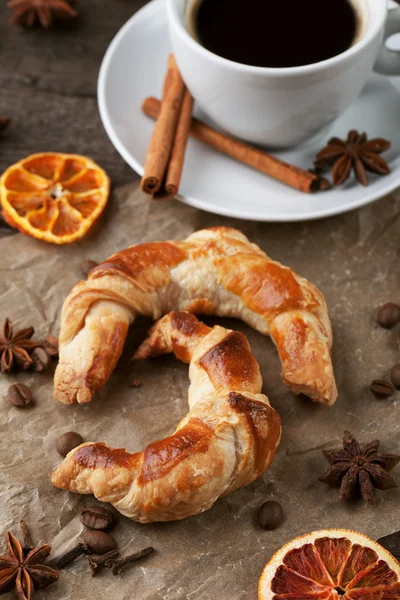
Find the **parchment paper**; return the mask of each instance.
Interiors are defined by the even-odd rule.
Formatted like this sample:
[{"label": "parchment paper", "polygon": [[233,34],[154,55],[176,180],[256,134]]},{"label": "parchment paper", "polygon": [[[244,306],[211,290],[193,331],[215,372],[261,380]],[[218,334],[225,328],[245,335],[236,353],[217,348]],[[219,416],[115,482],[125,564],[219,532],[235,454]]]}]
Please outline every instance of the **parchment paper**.
[{"label": "parchment paper", "polygon": [[[280,366],[271,341],[237,321],[224,321],[226,326],[239,329],[247,335],[262,372],[265,391],[282,418],[283,438],[271,468],[255,483],[217,502],[212,509],[201,515],[177,523],[139,525],[119,515],[115,535],[122,555],[153,544],[157,552],[147,560],[124,571],[117,579],[107,569],[92,580],[84,556],[62,572],[58,583],[34,595],[39,600],[147,599],[234,600],[256,598],[258,580],[264,564],[281,545],[297,535],[323,527],[343,527],[356,529],[377,538],[400,528],[399,489],[376,493],[377,505],[369,506],[362,502],[346,505],[337,500],[338,491],[318,482],[317,477],[328,467],[320,449],[339,446],[344,429],[349,428],[363,443],[380,437],[386,452],[400,451],[399,392],[390,400],[377,401],[367,391],[371,378],[384,376],[399,358],[399,327],[387,332],[374,324],[375,308],[387,300],[400,301],[399,263],[400,211],[400,192],[358,211],[324,221],[294,224],[257,224],[214,216],[174,202],[157,204],[145,198],[135,184],[118,190],[96,231],[79,243],[59,248],[19,234],[0,240],[1,272],[1,317],[9,316],[18,328],[34,324],[37,339],[50,333],[57,335],[62,301],[81,276],[79,265],[87,257],[99,261],[130,244],[159,239],[181,239],[199,228],[221,224],[236,226],[275,258],[290,266],[319,286],[327,298],[334,329],[334,363],[340,398],[331,409],[291,395],[280,381]],[[0,376],[1,492],[0,532],[10,529],[17,534],[20,517],[26,520],[35,539],[52,543],[54,559],[75,543],[82,529],[78,516],[85,503],[93,503],[93,497],[75,495],[53,488],[48,474],[61,461],[55,450],[56,437],[69,430],[79,431],[86,441],[105,441],[115,447],[125,446],[129,451],[137,451],[151,441],[171,433],[187,409],[187,366],[168,356],[133,365],[128,360],[147,323],[134,326],[122,361],[103,392],[89,405],[62,406],[52,398],[52,373]],[[255,508],[267,499],[276,499],[283,504],[287,521],[273,533],[259,530],[254,523]],[[31,410],[17,410],[4,398],[9,385],[17,381],[31,385],[36,403]],[[132,377],[142,380],[141,389],[130,389],[127,384]],[[393,472],[400,484],[400,468]]]}]

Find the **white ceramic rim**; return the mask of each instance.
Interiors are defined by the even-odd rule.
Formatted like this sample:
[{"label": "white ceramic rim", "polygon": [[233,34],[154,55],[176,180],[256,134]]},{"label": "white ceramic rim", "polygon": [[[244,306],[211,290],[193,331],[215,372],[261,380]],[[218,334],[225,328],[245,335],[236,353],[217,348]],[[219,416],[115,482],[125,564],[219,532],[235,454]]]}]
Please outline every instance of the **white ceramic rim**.
[{"label": "white ceramic rim", "polygon": [[[114,146],[127,164],[141,176],[144,170],[143,166],[127,149],[118,136],[113,126],[108,111],[106,100],[107,75],[116,49],[135,21],[146,21],[148,14],[161,9],[166,0],[152,0],[130,18],[118,32],[112,41],[107,50],[100,68],[98,83],[98,103],[101,120],[108,136]],[[284,215],[271,213],[266,217],[256,219],[238,210],[220,209],[216,204],[211,211],[209,203],[189,196],[178,195],[177,198],[189,205],[213,214],[252,221],[269,222],[300,222],[310,220],[316,220],[345,213],[371,203],[398,188],[400,182],[392,183],[380,188],[367,197],[340,207],[331,207],[315,214],[315,212],[303,212],[299,214]]]},{"label": "white ceramic rim", "polygon": [[271,67],[262,67],[242,64],[225,58],[215,54],[205,48],[191,36],[179,18],[176,0],[165,0],[166,4],[168,20],[174,27],[181,40],[199,54],[208,59],[237,72],[248,73],[259,75],[272,75],[275,77],[284,77],[303,74],[316,73],[328,67],[337,65],[363,50],[379,33],[384,24],[388,9],[388,4],[387,0],[380,0],[380,5],[378,9],[378,18],[375,18],[364,35],[353,45],[345,51],[331,58],[312,64],[294,67],[285,67],[281,68]]}]

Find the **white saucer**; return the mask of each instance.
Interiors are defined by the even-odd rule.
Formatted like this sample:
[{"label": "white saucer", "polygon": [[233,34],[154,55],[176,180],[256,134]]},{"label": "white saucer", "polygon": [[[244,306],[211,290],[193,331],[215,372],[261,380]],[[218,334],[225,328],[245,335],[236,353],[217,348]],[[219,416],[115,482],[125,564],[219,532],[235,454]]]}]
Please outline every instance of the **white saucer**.
[{"label": "white saucer", "polygon": [[[332,134],[343,138],[350,128],[366,131],[369,137],[383,137],[392,141],[392,149],[383,155],[389,162],[391,173],[383,177],[372,176],[370,186],[365,188],[351,180],[345,186],[314,195],[298,192],[225,156],[191,139],[188,144],[179,199],[188,204],[212,213],[259,221],[297,221],[319,218],[342,213],[372,202],[400,186],[400,78],[378,75],[373,73],[360,97],[334,125],[323,140],[314,141],[305,148],[276,153],[281,158],[305,168],[310,168],[315,154]],[[145,157],[154,122],[142,114],[140,107],[145,96],[160,96],[170,46],[163,0],[153,0],[130,19],[117,34],[107,51],[99,74],[98,95],[101,118],[111,141],[124,159],[137,173],[142,174]],[[196,111],[197,117],[206,118]]]}]

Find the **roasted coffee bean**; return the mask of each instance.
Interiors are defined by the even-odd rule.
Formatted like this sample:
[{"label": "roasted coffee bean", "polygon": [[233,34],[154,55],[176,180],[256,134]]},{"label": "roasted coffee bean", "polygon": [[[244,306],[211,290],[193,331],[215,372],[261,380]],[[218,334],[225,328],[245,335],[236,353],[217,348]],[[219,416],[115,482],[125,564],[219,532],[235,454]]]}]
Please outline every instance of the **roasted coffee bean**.
[{"label": "roasted coffee bean", "polygon": [[80,434],[76,432],[67,432],[59,437],[56,443],[56,447],[57,451],[60,455],[65,456],[73,449],[83,443],[84,440]]},{"label": "roasted coffee bean", "polygon": [[44,372],[48,367],[50,363],[50,358],[47,352],[41,347],[37,347],[32,353],[31,356],[33,363],[33,370],[38,373]]},{"label": "roasted coffee bean", "polygon": [[284,515],[282,507],[278,502],[274,501],[267,501],[260,506],[257,512],[257,522],[259,526],[263,529],[268,530],[273,530],[279,527],[282,523],[284,519]]},{"label": "roasted coffee bean", "polygon": [[390,302],[383,305],[379,310],[377,316],[377,323],[382,327],[387,329],[391,328],[395,325],[400,321],[400,306],[394,303]]},{"label": "roasted coffee bean", "polygon": [[16,407],[20,408],[24,408],[32,404],[33,400],[32,394],[30,388],[23,384],[15,384],[10,386],[8,390],[8,399],[11,404]]},{"label": "roasted coffee bean", "polygon": [[81,520],[82,524],[90,529],[97,530],[104,530],[108,529],[112,526],[113,522],[113,514],[108,510],[100,506],[88,506],[82,511],[81,516]]},{"label": "roasted coffee bean", "polygon": [[101,555],[111,551],[117,548],[117,544],[114,538],[109,534],[103,531],[98,531],[91,529],[89,529],[83,533],[81,537],[82,542],[88,546],[91,551],[95,554]]},{"label": "roasted coffee bean", "polygon": [[396,363],[392,368],[390,372],[390,377],[394,387],[397,389],[400,389],[400,363]]},{"label": "roasted coffee bean", "polygon": [[384,399],[389,397],[393,394],[394,390],[393,386],[388,382],[384,380],[377,379],[372,381],[370,385],[370,390],[376,398],[380,399]]},{"label": "roasted coffee bean", "polygon": [[86,260],[81,264],[81,270],[85,277],[89,277],[88,276],[92,269],[99,265],[98,264],[98,263],[90,259]]},{"label": "roasted coffee bean", "polygon": [[58,340],[59,339],[54,336],[49,335],[44,338],[41,343],[41,346],[51,358],[54,358],[58,356]]}]

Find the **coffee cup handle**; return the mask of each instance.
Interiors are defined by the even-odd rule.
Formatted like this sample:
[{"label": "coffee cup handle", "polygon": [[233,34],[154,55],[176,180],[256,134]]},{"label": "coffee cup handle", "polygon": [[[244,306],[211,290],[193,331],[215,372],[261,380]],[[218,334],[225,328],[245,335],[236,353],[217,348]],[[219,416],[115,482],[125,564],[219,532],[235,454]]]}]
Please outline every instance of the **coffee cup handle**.
[{"label": "coffee cup handle", "polygon": [[374,67],[374,71],[380,74],[392,76],[400,75],[400,5],[394,0],[389,0],[388,15],[385,27],[383,39],[383,44]]}]

